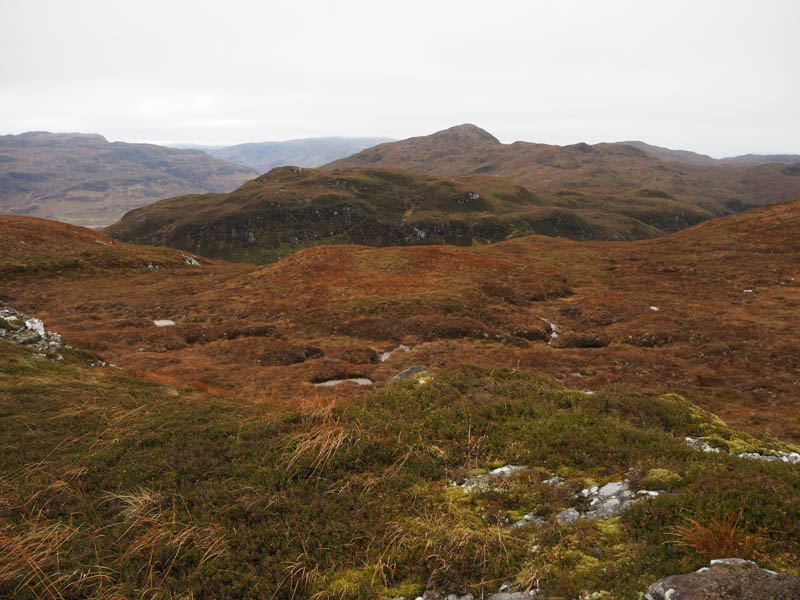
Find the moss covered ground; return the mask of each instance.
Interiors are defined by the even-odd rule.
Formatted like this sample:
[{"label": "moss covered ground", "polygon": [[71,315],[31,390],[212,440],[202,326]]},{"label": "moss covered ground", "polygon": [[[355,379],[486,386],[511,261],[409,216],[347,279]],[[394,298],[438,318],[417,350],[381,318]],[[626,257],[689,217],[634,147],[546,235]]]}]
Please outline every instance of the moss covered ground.
[{"label": "moss covered ground", "polygon": [[[733,513],[742,531],[754,539],[749,555],[770,569],[800,573],[797,541],[800,537],[800,471],[796,466],[745,460],[695,451],[683,442],[683,436],[715,435],[733,444],[740,438],[766,449],[786,448],[777,439],[741,435],[679,395],[647,396],[619,386],[591,395],[561,387],[523,370],[463,366],[446,370],[423,386],[413,381],[386,384],[363,396],[340,393],[306,397],[298,406],[250,405],[185,388],[148,382],[116,370],[92,368],[81,353],[66,354],[63,363],[36,357],[23,348],[0,341],[0,598],[387,598],[418,595],[426,588],[465,593],[495,592],[504,581],[541,589],[545,598],[573,598],[584,592],[609,590],[618,598],[635,598],[659,577],[704,566],[708,558],[675,542],[669,530],[691,518],[703,524]],[[668,493],[639,503],[615,519],[560,526],[553,516],[574,503],[580,487],[626,478],[635,486],[662,482]],[[479,470],[507,464],[527,465],[531,468],[471,495],[449,484]],[[511,522],[532,510],[547,520],[545,526],[508,527]],[[555,474],[566,479],[558,488],[542,482]]]}]

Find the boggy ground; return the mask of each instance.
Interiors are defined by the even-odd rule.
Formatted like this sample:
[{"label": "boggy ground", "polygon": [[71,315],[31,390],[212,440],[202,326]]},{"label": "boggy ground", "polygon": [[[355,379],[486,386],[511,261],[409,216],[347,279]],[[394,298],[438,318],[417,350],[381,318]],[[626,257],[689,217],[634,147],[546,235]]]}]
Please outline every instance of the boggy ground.
[{"label": "boggy ground", "polygon": [[[582,243],[535,237],[482,247],[361,248],[352,246],[312,248],[266,268],[209,261],[171,249],[130,246],[89,230],[33,219],[0,216],[0,301],[43,320],[69,344],[61,361],[38,357],[24,347],[0,341],[0,596],[72,598],[389,598],[431,591],[491,594],[508,581],[516,589],[540,589],[543,598],[572,598],[605,590],[614,598],[635,598],[661,576],[690,571],[731,552],[775,570],[798,573],[800,473],[797,465],[740,459],[726,452],[702,453],[684,443],[684,436],[701,437],[724,450],[797,451],[797,327],[800,201],[710,222],[664,239],[630,244]],[[635,488],[664,490],[610,520],[558,523],[559,511],[580,505],[580,488],[623,480]],[[529,469],[470,493],[449,483],[508,463]],[[431,382],[389,381],[396,372],[423,363],[438,374]],[[377,385],[315,388],[311,382],[350,376],[370,377]],[[688,519],[732,538],[685,546],[691,532],[703,531]],[[403,342],[412,348],[380,363],[376,355]],[[511,524],[532,512],[542,523],[512,529]],[[156,328],[153,319],[173,319],[176,326]],[[566,481],[558,487],[543,482],[556,474]],[[122,368],[95,367],[100,358]],[[544,319],[559,326],[556,339]],[[695,404],[722,415],[728,425]]]},{"label": "boggy ground", "polygon": [[[186,264],[185,253],[168,249],[130,246],[97,233],[32,219],[4,218],[0,223],[4,296],[9,305],[37,316],[72,345],[95,352],[107,361],[149,376],[168,376],[186,384],[212,385],[246,402],[285,402],[312,389],[312,382],[348,376],[368,377],[381,384],[407,365],[424,364],[432,368],[464,364],[523,367],[577,389],[599,390],[617,384],[648,393],[680,392],[735,425],[769,432],[788,440],[800,441],[800,413],[797,409],[800,368],[800,321],[795,317],[800,301],[800,243],[794,235],[800,225],[800,202],[794,201],[712,221],[662,239],[629,243],[578,243],[535,236],[484,247],[369,248],[346,246],[312,248],[265,268],[200,259],[201,267]],[[380,364],[376,357],[401,343],[413,348]],[[155,328],[154,319],[173,319],[175,327]],[[551,341],[546,320],[558,326],[558,338]]]}]

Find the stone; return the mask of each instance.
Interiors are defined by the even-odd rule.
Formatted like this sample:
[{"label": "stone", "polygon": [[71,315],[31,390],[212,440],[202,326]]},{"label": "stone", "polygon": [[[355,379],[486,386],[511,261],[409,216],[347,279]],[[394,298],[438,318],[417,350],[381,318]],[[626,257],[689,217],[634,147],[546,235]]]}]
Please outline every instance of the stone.
[{"label": "stone", "polygon": [[153,322],[156,327],[161,327],[174,326],[175,322],[172,320],[167,319],[163,319],[161,320],[154,320]]},{"label": "stone", "polygon": [[508,465],[501,467],[497,468],[489,472],[489,475],[495,477],[506,477],[514,473],[521,471],[527,470],[529,468],[527,466],[513,465]]},{"label": "stone", "polygon": [[644,595],[644,600],[737,600],[741,599],[754,600],[797,600],[800,596],[800,578],[789,574],[779,574],[760,568],[754,562],[738,558],[729,558],[711,561],[710,567],[705,567],[693,573],[669,576],[651,585]]},{"label": "stone", "polygon": [[539,594],[534,590],[529,591],[507,592],[501,592],[493,594],[489,596],[489,600],[526,600],[534,598]]},{"label": "stone", "polygon": [[404,380],[413,378],[418,380],[435,377],[435,375],[427,370],[427,367],[423,365],[414,365],[396,374],[393,378],[393,380]]},{"label": "stone", "polygon": [[469,477],[459,486],[468,492],[477,491],[479,492],[488,491],[490,488],[489,484],[492,479],[507,477],[515,473],[522,471],[527,470],[528,466],[512,465],[505,465],[505,466],[497,468],[489,472]]},{"label": "stone", "polygon": [[659,496],[662,492],[650,490],[639,490],[636,494],[631,490],[629,482],[627,480],[616,482],[610,482],[601,487],[595,486],[583,489],[575,496],[580,502],[576,511],[580,519],[592,520],[597,519],[607,519],[615,516],[626,510],[639,501]]},{"label": "stone", "polygon": [[519,520],[515,522],[511,526],[512,528],[516,528],[523,527],[529,524],[532,524],[537,526],[541,526],[545,524],[546,520],[539,516],[535,515],[535,513],[530,513],[525,515]]},{"label": "stone", "polygon": [[782,462],[787,462],[793,464],[800,464],[800,453],[794,452],[789,452],[781,457]]},{"label": "stone", "polygon": [[592,487],[582,489],[580,493],[581,497],[589,497],[589,496],[597,493],[600,487],[596,486],[590,486]]},{"label": "stone", "polygon": [[612,496],[626,489],[627,489],[627,483],[623,482],[611,482],[606,484],[599,489],[599,495],[607,497]]},{"label": "stone", "polygon": [[576,522],[581,516],[577,510],[573,508],[569,508],[558,513],[556,518],[559,523],[566,524],[570,524]]},{"label": "stone", "polygon": [[548,484],[546,485],[556,486],[560,485],[564,483],[564,479],[560,477],[557,476],[543,481],[543,483]]},{"label": "stone", "polygon": [[[502,590],[497,593],[481,597],[490,600],[530,600],[539,596],[539,592],[536,590],[511,592]],[[475,600],[473,594],[467,594],[463,595],[457,594],[444,594],[434,591],[426,591],[423,595],[416,598],[415,600]],[[396,597],[392,600],[406,600],[402,597]]]},{"label": "stone", "polygon": [[707,442],[702,440],[689,437],[684,438],[685,443],[689,445],[698,450],[709,453],[720,453],[722,449],[710,446]]},{"label": "stone", "polygon": [[[764,454],[757,452],[743,452],[735,455],[729,454],[738,458],[750,460],[758,460],[764,462],[781,462],[791,464],[800,464],[800,453],[778,451],[773,454]],[[705,440],[689,437],[684,438],[685,443],[698,450],[709,453],[719,453],[723,451],[720,448],[712,447]]]},{"label": "stone", "polygon": [[25,321],[25,325],[28,329],[33,331],[40,336],[44,336],[45,332],[43,323],[40,319],[32,318]]},{"label": "stone", "polygon": [[380,355],[378,359],[380,362],[384,362],[390,358],[394,354],[400,351],[405,352],[410,351],[410,347],[403,344],[401,344],[394,349],[390,351],[384,352]]},{"label": "stone", "polygon": [[43,356],[55,354],[62,348],[62,340],[59,334],[46,330],[43,323],[40,319],[24,315],[11,308],[2,308],[0,312],[0,338],[6,339],[11,342],[28,346],[38,354]]}]

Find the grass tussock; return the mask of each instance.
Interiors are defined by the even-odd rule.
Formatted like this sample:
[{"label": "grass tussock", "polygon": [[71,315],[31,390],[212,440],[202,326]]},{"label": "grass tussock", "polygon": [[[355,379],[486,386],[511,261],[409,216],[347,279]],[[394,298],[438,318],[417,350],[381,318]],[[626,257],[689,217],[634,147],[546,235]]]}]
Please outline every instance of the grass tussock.
[{"label": "grass tussock", "polygon": [[725,513],[719,517],[711,516],[706,525],[688,517],[684,523],[671,526],[668,530],[672,545],[691,549],[708,559],[714,559],[730,557],[736,557],[760,560],[765,557],[765,548],[768,541],[764,536],[764,529],[753,533],[748,531],[742,520],[742,513]]},{"label": "grass tussock", "polygon": [[[24,600],[43,598],[235,598],[379,600],[398,596],[417,597],[426,589],[452,593],[493,593],[507,580],[550,596],[573,597],[604,588],[627,600],[664,575],[702,566],[707,560],[692,546],[670,543],[669,527],[686,524],[684,514],[709,527],[707,507],[742,516],[736,530],[763,537],[764,545],[749,540],[761,565],[778,571],[800,572],[794,540],[799,537],[800,475],[789,465],[740,460],[728,455],[700,453],[684,444],[681,437],[714,426],[713,415],[695,410],[687,399],[676,396],[651,397],[616,387],[591,396],[567,390],[522,371],[472,367],[444,370],[424,387],[403,381],[365,391],[311,390],[293,406],[243,405],[224,397],[208,396],[115,373],[89,369],[68,360],[58,364],[27,360],[21,352],[0,358],[31,369],[32,377],[0,376],[0,596]],[[636,505],[614,521],[558,526],[553,520],[583,485],[630,478],[634,485],[659,469],[679,475],[669,493]],[[449,484],[475,470],[480,472],[507,464],[528,465],[530,469],[470,494]],[[547,520],[545,525],[513,528],[509,525],[531,511]],[[556,474],[567,480],[554,488],[541,482]]]},{"label": "grass tussock", "polygon": [[178,389],[189,389],[216,395],[226,395],[229,393],[226,389],[202,380],[187,382],[169,374],[151,371],[134,370],[131,374],[140,379],[161,385],[167,386]]},{"label": "grass tussock", "polygon": [[293,448],[287,453],[283,459],[287,473],[291,473],[303,465],[309,477],[314,477],[320,474],[341,450],[355,445],[361,440],[361,431],[358,423],[345,423],[336,414],[332,403],[312,411],[309,415],[308,421],[313,424],[310,431],[296,434],[291,441]]}]

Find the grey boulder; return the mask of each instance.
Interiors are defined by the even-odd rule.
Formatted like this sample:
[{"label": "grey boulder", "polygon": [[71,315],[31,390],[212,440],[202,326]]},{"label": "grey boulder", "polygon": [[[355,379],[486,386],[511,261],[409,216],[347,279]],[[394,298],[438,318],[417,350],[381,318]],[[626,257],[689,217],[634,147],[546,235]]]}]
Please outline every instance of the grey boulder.
[{"label": "grey boulder", "polygon": [[741,599],[754,600],[800,600],[800,578],[789,574],[778,574],[761,568],[754,562],[736,558],[713,560],[709,567],[705,567],[693,573],[670,576],[652,584],[644,596],[644,600],[737,600]]}]

